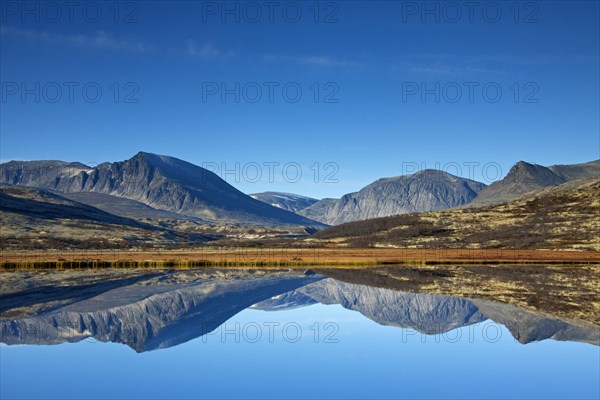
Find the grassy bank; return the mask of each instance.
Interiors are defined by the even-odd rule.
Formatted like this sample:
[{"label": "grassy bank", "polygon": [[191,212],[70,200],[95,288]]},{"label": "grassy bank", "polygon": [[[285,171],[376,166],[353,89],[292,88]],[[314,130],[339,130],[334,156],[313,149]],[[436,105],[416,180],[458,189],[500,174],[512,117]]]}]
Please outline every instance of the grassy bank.
[{"label": "grassy bank", "polygon": [[72,252],[23,252],[3,253],[0,258],[0,269],[30,269],[125,268],[191,268],[214,267],[274,267],[299,268],[323,266],[334,267],[363,267],[387,265],[481,265],[510,264],[600,264],[600,252],[532,250],[478,249],[423,249],[367,248],[363,249],[347,248],[290,249],[274,248],[270,249],[256,248],[204,248],[193,250],[145,251],[114,252],[106,251]]}]

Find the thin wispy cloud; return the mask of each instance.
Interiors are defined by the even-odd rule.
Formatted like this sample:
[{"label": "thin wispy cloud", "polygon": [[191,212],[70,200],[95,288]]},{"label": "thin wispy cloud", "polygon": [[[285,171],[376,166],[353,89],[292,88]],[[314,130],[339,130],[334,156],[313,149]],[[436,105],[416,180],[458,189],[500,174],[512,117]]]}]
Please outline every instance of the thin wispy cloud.
[{"label": "thin wispy cloud", "polygon": [[65,45],[76,47],[100,49],[136,51],[142,52],[151,50],[151,46],[142,41],[118,38],[104,31],[98,31],[92,34],[68,34],[17,28],[8,26],[4,26],[0,29],[1,39],[5,39],[13,37],[46,44]]},{"label": "thin wispy cloud", "polygon": [[323,66],[345,67],[354,65],[354,63],[342,60],[337,60],[329,57],[317,56],[309,56],[305,57],[300,57],[299,61],[307,64]]},{"label": "thin wispy cloud", "polygon": [[301,56],[279,55],[266,55],[265,59],[269,61],[283,61],[300,64],[306,65],[328,67],[354,67],[359,65],[353,61],[344,60],[326,56]]},{"label": "thin wispy cloud", "polygon": [[599,62],[600,58],[599,54],[525,54],[474,54],[476,55],[446,54],[417,53],[415,54],[404,54],[404,59],[416,62],[431,62],[473,64],[481,65],[490,63],[495,64],[517,65],[540,64],[575,63]]},{"label": "thin wispy cloud", "polygon": [[434,76],[454,76],[458,75],[495,74],[495,75],[512,73],[518,68],[541,65],[571,64],[586,63],[598,63],[600,59],[598,55],[588,54],[530,54],[526,55],[510,54],[473,54],[469,55],[449,54],[417,53],[413,54],[403,54],[399,62],[393,63],[393,68],[416,74]]},{"label": "thin wispy cloud", "polygon": [[494,68],[489,68],[481,66],[471,65],[462,65],[436,62],[428,63],[416,63],[406,62],[401,64],[407,69],[414,73],[430,75],[452,75],[465,74],[491,73],[500,74],[504,71]]},{"label": "thin wispy cloud", "polygon": [[235,57],[236,53],[232,50],[223,50],[215,47],[212,42],[206,42],[201,44],[197,44],[194,40],[190,39],[187,42],[187,51],[188,55],[205,59],[229,59]]}]

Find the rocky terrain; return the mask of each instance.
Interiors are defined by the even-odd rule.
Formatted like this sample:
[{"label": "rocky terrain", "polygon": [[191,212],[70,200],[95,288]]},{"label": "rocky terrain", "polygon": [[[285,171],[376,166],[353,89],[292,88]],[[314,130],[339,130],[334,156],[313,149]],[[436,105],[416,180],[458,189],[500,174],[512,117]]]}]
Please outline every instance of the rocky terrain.
[{"label": "rocky terrain", "polygon": [[299,214],[330,225],[336,225],[348,222],[402,214],[442,210],[466,204],[472,201],[485,186],[484,184],[452,175],[441,171],[429,170],[424,170],[414,174],[390,178],[383,178],[369,185],[357,192],[345,195],[339,200],[326,199],[318,202],[300,211]]},{"label": "rocky terrain", "polygon": [[600,178],[567,182],[558,186],[545,188],[504,204],[480,207],[466,207],[435,212],[394,216],[349,223],[332,227],[317,233],[310,240],[339,246],[372,247],[384,246],[433,249],[466,248],[560,249],[600,251],[600,184]]}]

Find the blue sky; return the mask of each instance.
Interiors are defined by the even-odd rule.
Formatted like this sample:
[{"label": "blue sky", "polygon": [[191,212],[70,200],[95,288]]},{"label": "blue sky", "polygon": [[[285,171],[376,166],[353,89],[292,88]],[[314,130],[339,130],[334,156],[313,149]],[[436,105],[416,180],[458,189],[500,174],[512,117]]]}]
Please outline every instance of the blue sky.
[{"label": "blue sky", "polygon": [[[201,165],[210,165],[235,186],[248,193],[270,190],[295,192],[317,197],[334,197],[357,190],[376,179],[409,172],[415,165],[443,169],[488,183],[519,159],[542,164],[578,163],[600,158],[599,2],[586,1],[508,2],[474,2],[473,10],[459,3],[382,1],[304,2],[278,2],[272,10],[265,2],[176,2],[118,2],[84,3],[73,9],[49,7],[42,2],[2,2],[0,160],[60,159],[92,163],[125,160],[141,150],[174,156]],[[297,166],[303,174],[297,179]]]}]

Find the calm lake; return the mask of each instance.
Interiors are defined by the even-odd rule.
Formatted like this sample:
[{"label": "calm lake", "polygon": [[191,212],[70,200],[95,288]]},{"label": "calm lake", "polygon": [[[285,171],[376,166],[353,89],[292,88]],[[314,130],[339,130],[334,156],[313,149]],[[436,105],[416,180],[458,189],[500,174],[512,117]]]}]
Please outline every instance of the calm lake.
[{"label": "calm lake", "polygon": [[77,271],[28,273],[10,272],[11,287],[3,286],[0,308],[0,396],[5,399],[154,398],[554,398],[600,398],[600,331],[596,325],[570,320],[563,320],[496,301],[404,292],[383,287],[344,282],[310,271],[204,270],[184,271],[130,271],[126,273]]}]

